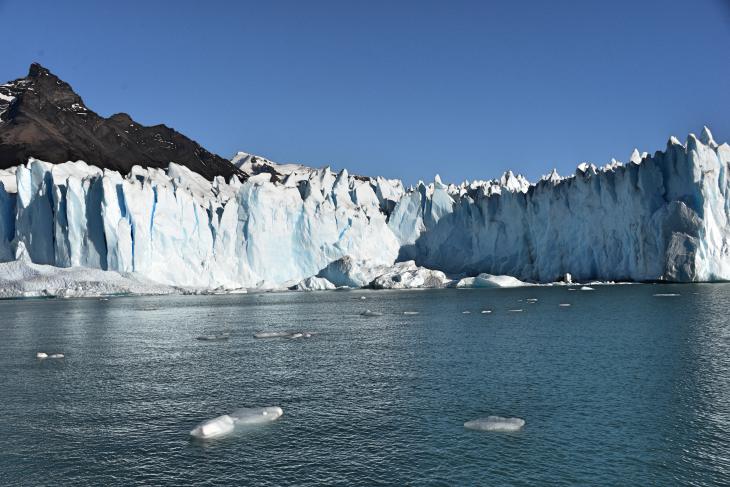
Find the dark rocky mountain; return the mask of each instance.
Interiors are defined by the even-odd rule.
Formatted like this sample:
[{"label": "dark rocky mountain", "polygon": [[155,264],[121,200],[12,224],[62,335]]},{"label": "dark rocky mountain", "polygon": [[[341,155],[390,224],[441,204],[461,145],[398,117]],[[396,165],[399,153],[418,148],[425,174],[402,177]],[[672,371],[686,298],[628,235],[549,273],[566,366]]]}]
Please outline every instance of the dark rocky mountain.
[{"label": "dark rocky mountain", "polygon": [[81,160],[99,167],[113,169],[125,174],[135,165],[165,169],[171,161],[185,166],[209,179],[219,175],[228,179],[233,175],[246,178],[231,162],[206,150],[194,141],[164,125],[144,126],[137,123],[127,114],[121,113],[105,118],[88,109],[70,86],[41,65],[33,63],[27,76],[0,86],[0,169],[24,163],[31,157],[54,163]]}]

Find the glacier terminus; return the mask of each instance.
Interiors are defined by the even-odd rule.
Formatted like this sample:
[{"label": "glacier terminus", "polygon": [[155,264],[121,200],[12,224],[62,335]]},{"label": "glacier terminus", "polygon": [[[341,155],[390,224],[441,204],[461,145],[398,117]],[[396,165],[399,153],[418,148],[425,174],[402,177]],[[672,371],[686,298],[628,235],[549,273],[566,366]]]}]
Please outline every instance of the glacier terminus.
[{"label": "glacier terminus", "polygon": [[[231,161],[244,176],[217,176],[210,180],[173,161],[165,168],[135,166],[126,174],[77,161],[54,164],[31,158],[25,163],[0,171],[0,262],[13,262],[20,253],[35,265],[115,271],[167,286],[213,290],[358,287],[443,287],[476,275],[509,276],[531,283],[554,282],[569,274],[576,280],[698,282],[730,279],[730,198],[730,146],[714,142],[710,129],[704,128],[699,138],[691,133],[684,144],[672,136],[664,150],[651,155],[634,152],[626,164],[615,161],[601,168],[582,163],[572,175],[563,178],[554,171],[534,184],[510,171],[498,179],[445,185],[440,179],[406,188],[401,181],[360,176],[292,164],[279,164],[241,152]],[[0,275],[0,287],[8,284]]]}]

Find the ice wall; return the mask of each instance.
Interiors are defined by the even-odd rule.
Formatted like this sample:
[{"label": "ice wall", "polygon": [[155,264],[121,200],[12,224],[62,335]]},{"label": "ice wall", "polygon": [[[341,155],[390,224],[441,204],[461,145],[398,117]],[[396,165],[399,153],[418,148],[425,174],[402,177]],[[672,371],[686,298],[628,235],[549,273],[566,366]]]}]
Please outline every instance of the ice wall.
[{"label": "ice wall", "polygon": [[665,151],[649,156],[635,153],[628,164],[614,162],[601,169],[583,163],[573,176],[563,178],[553,172],[534,185],[509,172],[498,180],[466,182],[458,186],[436,182],[406,190],[400,181],[357,177],[324,169],[317,170],[298,165],[279,165],[244,155],[240,166],[251,174],[244,184],[237,179],[208,181],[184,167],[171,163],[167,170],[134,168],[128,176],[76,162],[55,165],[36,160],[0,173],[0,261],[12,260],[18,243],[23,243],[34,263],[68,267],[85,267],[136,273],[164,284],[212,288],[273,287],[292,285],[317,274],[339,259],[383,269],[397,261],[415,260],[418,265],[450,273],[509,275],[528,281],[553,281],[570,272],[576,279],[705,281],[730,279],[730,217],[729,180],[730,146],[716,144],[706,128],[699,139],[692,134],[684,145],[672,137]]},{"label": "ice wall", "polygon": [[236,178],[229,184],[219,178],[211,182],[179,165],[171,164],[168,170],[135,168],[126,178],[114,171],[102,171],[79,161],[56,165],[32,159],[28,164],[16,169],[17,195],[0,188],[0,244],[6,260],[12,255],[13,242],[23,242],[33,262],[63,267],[82,266],[125,272],[135,272],[165,284],[211,288],[264,287],[293,283],[315,274],[330,262],[347,255],[381,264],[392,264],[398,254],[398,242],[389,230],[377,196],[369,183],[349,176],[346,171],[334,175],[329,169],[314,171],[297,181],[286,184],[270,182],[268,175],[253,176],[243,185]]},{"label": "ice wall", "polygon": [[475,274],[481,272],[511,275],[524,280],[553,281],[570,272],[576,279],[701,281],[730,279],[730,258],[728,254],[730,203],[728,199],[730,150],[726,143],[718,147],[705,127],[700,139],[691,134],[685,145],[672,137],[665,151],[641,158],[636,151],[627,165],[615,161],[602,169],[583,163],[572,177],[562,178],[554,172],[533,186],[508,172],[501,180],[446,187],[438,181],[428,186],[422,184],[402,198],[390,217],[389,224],[402,246],[400,258],[413,258],[420,265],[453,273]]}]

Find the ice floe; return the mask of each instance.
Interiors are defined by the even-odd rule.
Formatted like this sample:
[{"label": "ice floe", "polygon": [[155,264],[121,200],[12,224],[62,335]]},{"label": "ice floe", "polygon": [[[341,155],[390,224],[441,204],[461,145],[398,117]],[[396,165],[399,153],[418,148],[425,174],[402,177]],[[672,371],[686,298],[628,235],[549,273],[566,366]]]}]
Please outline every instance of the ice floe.
[{"label": "ice floe", "polygon": [[494,275],[483,273],[473,277],[469,277],[458,280],[453,286],[459,288],[506,288],[527,286],[531,285],[511,276],[505,275]]},{"label": "ice floe", "polygon": [[288,338],[292,339],[301,338],[310,338],[313,334],[309,332],[301,331],[271,331],[269,332],[263,331],[254,333],[253,337],[257,339],[278,338]]},{"label": "ice floe", "polygon": [[464,428],[480,431],[505,432],[512,432],[519,431],[525,424],[525,420],[516,417],[510,418],[495,416],[489,416],[487,417],[468,421],[464,423]]},{"label": "ice floe", "polygon": [[249,425],[267,423],[275,420],[283,415],[283,409],[277,406],[270,407],[250,408],[241,408],[229,414],[222,415],[212,419],[204,421],[195,427],[189,434],[194,438],[204,440],[222,437],[233,433],[237,426]]}]

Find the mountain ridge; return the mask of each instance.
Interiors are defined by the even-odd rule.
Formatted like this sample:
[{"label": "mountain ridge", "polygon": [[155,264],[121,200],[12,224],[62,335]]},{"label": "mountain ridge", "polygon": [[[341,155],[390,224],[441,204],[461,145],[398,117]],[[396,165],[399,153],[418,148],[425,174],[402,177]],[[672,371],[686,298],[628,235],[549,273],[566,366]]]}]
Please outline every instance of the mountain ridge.
[{"label": "mountain ridge", "polygon": [[185,166],[210,180],[220,175],[227,180],[234,175],[244,180],[248,177],[228,160],[208,151],[193,140],[163,124],[145,126],[134,121],[128,113],[120,112],[106,118],[89,109],[71,86],[38,63],[32,63],[27,76],[0,85],[0,170],[24,163],[31,157],[54,163],[82,160],[90,164],[128,174],[134,165],[156,168],[165,168],[172,162]]}]

